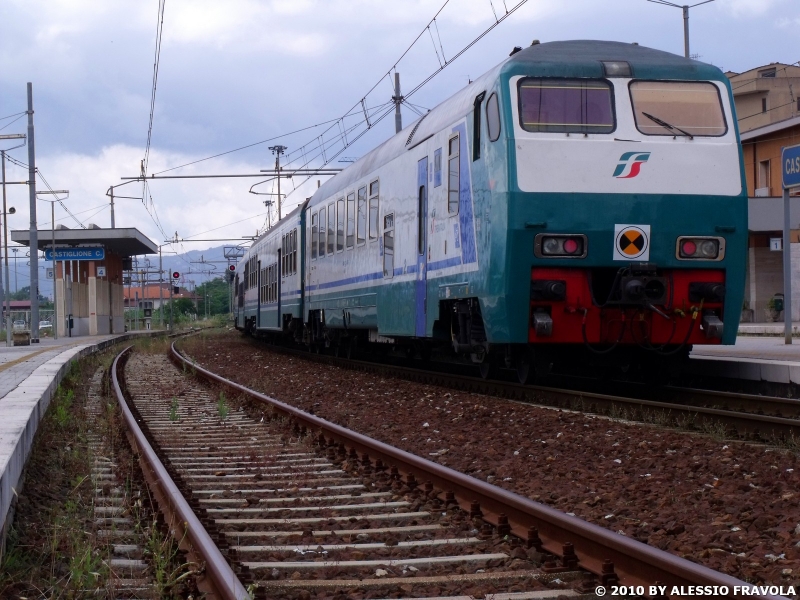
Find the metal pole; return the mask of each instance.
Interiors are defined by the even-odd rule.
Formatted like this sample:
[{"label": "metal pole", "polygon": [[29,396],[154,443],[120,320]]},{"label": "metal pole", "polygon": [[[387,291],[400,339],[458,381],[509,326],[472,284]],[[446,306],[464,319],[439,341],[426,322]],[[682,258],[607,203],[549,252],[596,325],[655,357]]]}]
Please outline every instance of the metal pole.
[{"label": "metal pole", "polygon": [[170,281],[170,307],[169,328],[170,332],[173,332],[174,321],[173,318],[173,293],[174,281]]},{"label": "metal pole", "polygon": [[113,229],[115,228],[115,224],[114,201],[114,186],[110,186],[110,202],[111,224],[111,228]]},{"label": "metal pole", "polygon": [[56,253],[54,231],[55,231],[54,226],[55,223],[54,218],[54,208],[55,202],[51,202],[51,221],[52,249],[53,255],[52,259],[53,263],[53,301],[54,305],[53,320],[52,324],[53,328],[53,334],[54,340],[58,340],[58,333],[57,329],[58,321],[57,298],[57,272]]},{"label": "metal pole", "polygon": [[281,218],[281,191],[280,184],[281,186],[280,163],[280,156],[281,152],[279,150],[276,155],[276,171],[278,172],[277,181],[277,197],[278,217],[277,221],[279,222]]},{"label": "metal pole", "polygon": [[785,336],[785,344],[792,345],[792,316],[791,307],[792,285],[791,258],[790,223],[790,210],[789,189],[784,188],[783,193],[784,211],[783,234],[783,262],[784,284],[784,314]]},{"label": "metal pole", "polygon": [[163,276],[162,253],[162,247],[163,246],[159,245],[159,327],[163,329],[164,324],[163,315]]},{"label": "metal pole", "polygon": [[38,297],[39,293],[38,276],[38,239],[36,211],[36,178],[34,132],[33,115],[32,82],[27,82],[28,118],[28,132],[27,136],[28,146],[29,181],[30,221],[30,289],[31,311],[31,343],[39,343],[39,302]]},{"label": "metal pole", "polygon": [[686,59],[690,57],[689,38],[689,5],[682,5],[683,12],[684,26],[684,35],[685,55]]},{"label": "metal pole", "polygon": [[3,150],[2,155],[2,172],[3,188],[2,192],[3,204],[3,222],[4,242],[5,250],[4,254],[5,270],[5,284],[6,296],[5,300],[6,308],[6,340],[7,346],[12,346],[11,335],[11,330],[12,324],[10,310],[10,294],[8,250],[8,242],[7,223],[8,215],[6,202],[5,169],[5,153]]},{"label": "metal pole", "polygon": [[399,133],[402,129],[402,121],[401,108],[400,108],[403,98],[400,93],[400,77],[398,72],[395,72],[395,94],[392,98],[395,104],[395,121],[396,133]]}]

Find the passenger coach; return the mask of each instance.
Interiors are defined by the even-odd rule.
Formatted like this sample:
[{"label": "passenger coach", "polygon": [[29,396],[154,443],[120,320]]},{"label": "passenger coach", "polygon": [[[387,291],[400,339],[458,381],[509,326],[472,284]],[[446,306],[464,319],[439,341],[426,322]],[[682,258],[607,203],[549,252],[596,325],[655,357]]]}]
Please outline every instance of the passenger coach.
[{"label": "passenger coach", "polygon": [[238,326],[255,331],[290,331],[309,346],[351,350],[354,344],[384,343],[426,356],[438,349],[479,365],[486,376],[493,367],[513,367],[524,382],[534,366],[545,368],[554,362],[571,363],[587,355],[625,367],[632,362],[656,365],[686,355],[693,344],[733,344],[742,303],[747,232],[744,175],[731,91],[727,78],[716,67],[637,45],[594,41],[538,43],[519,51],[323,185],[310,200],[262,237],[236,271],[258,288],[265,271],[256,265],[266,247],[273,256],[288,227],[299,231],[297,266],[288,271],[277,265],[279,289],[299,292],[295,302],[277,306],[277,318],[260,302],[253,322],[253,296],[240,286]]}]

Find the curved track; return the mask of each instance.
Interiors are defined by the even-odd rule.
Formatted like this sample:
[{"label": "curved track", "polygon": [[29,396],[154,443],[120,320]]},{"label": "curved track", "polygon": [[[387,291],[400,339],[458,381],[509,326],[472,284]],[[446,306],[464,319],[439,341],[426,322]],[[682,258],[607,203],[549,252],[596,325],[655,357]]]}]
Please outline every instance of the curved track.
[{"label": "curved track", "polygon": [[[261,589],[291,596],[293,591],[307,590],[314,580],[315,586],[341,589],[349,581],[360,594],[365,586],[379,587],[395,579],[401,590],[433,578],[438,594],[453,589],[451,580],[436,579],[441,573],[426,576],[408,568],[445,555],[447,562],[455,560],[452,546],[492,542],[511,551],[511,557],[490,559],[484,549],[467,555],[484,554],[485,568],[473,570],[485,582],[489,573],[505,573],[501,578],[514,578],[507,573],[515,559],[518,571],[526,573],[520,577],[536,590],[557,576],[562,582],[585,570],[579,591],[590,592],[598,584],[611,585],[616,579],[626,584],[747,586],[747,584],[304,413],[304,412],[227,381],[195,365],[173,350],[170,356],[185,369],[265,405],[276,418],[266,424],[247,419],[241,412],[222,419],[214,416],[214,399],[191,383],[191,394],[179,402],[179,419],[166,418],[170,394],[180,394],[176,385],[160,380],[160,389],[143,405],[157,407],[141,413],[140,420],[149,421],[150,436],[156,439],[168,431],[170,443],[160,444],[162,452],[170,452],[172,469],[184,485],[196,490],[193,508],[207,511],[204,523],[246,580],[265,571]],[[407,522],[386,526],[402,509],[441,515],[448,526],[466,527],[469,535],[448,537],[421,532],[422,541],[449,541],[425,545],[425,562],[411,563],[406,556],[394,562],[386,554],[387,547],[398,551],[400,535],[376,541],[358,536],[396,534]],[[368,521],[375,516],[343,516],[348,510],[380,510],[391,515],[387,502],[409,502],[417,506],[396,507],[394,515],[379,519],[379,525]],[[347,476],[345,469],[363,481],[349,484],[358,487],[360,496],[347,489],[334,492],[332,479]],[[361,569],[359,580],[339,570],[354,550],[361,553],[346,566]],[[278,563],[286,566],[288,551],[300,558],[290,561],[294,570],[288,580]],[[365,497],[362,486],[368,483],[369,493],[382,494],[389,491],[395,496]],[[285,484],[289,471],[302,481]],[[273,421],[279,429],[270,434],[265,428]],[[255,553],[267,553],[268,560],[255,560]],[[417,528],[432,525],[415,517]],[[296,433],[287,435],[285,427],[290,423]],[[273,533],[265,533],[267,524],[278,528]],[[350,523],[337,531],[336,523]],[[369,527],[357,527],[366,519]],[[487,595],[485,587],[475,595]],[[382,549],[375,559],[370,553]]]}]

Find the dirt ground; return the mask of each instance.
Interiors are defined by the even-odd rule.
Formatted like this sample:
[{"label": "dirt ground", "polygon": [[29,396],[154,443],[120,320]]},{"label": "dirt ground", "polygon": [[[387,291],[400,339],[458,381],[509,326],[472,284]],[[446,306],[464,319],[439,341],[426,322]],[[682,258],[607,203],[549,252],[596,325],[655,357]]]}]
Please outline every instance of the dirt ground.
[{"label": "dirt ground", "polygon": [[231,331],[182,340],[179,346],[208,369],[328,420],[530,498],[677,555],[750,582],[790,585],[800,583],[800,465],[795,451],[560,410],[541,408],[501,399],[331,367],[276,353],[263,344]]}]

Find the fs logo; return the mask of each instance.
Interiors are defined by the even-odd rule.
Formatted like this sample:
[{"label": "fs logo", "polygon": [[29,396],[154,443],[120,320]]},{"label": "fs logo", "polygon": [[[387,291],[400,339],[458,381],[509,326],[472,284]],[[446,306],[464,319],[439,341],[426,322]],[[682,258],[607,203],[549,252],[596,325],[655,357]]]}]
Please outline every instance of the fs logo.
[{"label": "fs logo", "polygon": [[619,178],[633,178],[639,175],[642,164],[648,161],[651,152],[626,152],[621,156],[612,177]]}]

